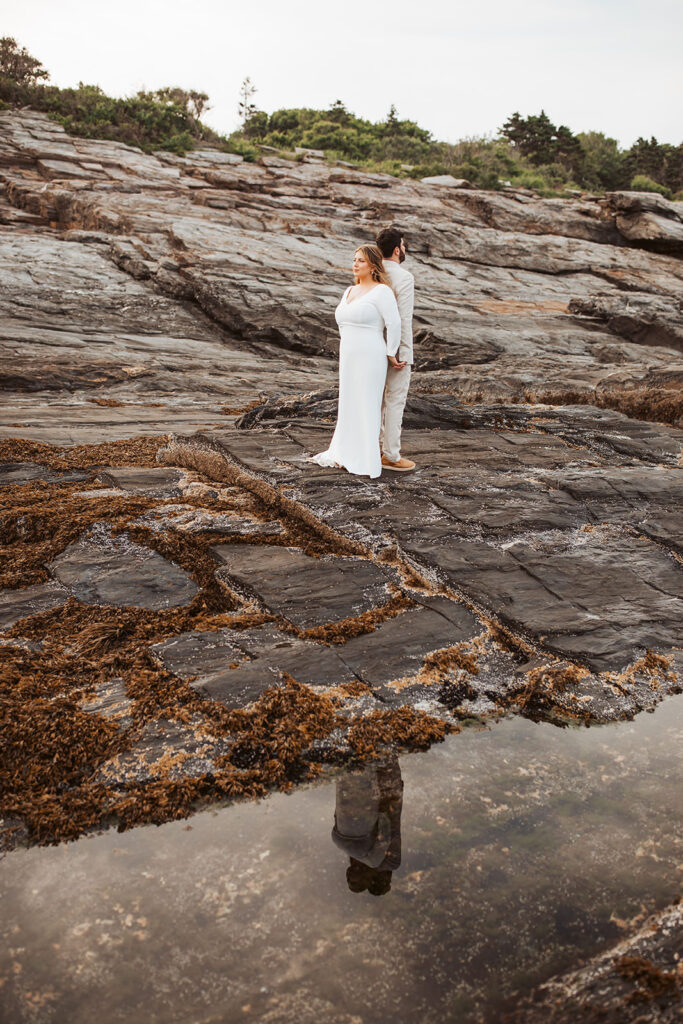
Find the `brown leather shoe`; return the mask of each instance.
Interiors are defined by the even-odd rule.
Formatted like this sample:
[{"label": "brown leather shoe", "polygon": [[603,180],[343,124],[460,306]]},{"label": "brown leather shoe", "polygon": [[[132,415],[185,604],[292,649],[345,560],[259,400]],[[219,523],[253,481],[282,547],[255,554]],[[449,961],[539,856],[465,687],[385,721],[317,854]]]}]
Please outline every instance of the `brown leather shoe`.
[{"label": "brown leather shoe", "polygon": [[413,470],[415,467],[415,463],[408,459],[402,457],[397,461],[392,461],[382,454],[381,463],[383,468],[394,471],[401,472],[405,472]]}]

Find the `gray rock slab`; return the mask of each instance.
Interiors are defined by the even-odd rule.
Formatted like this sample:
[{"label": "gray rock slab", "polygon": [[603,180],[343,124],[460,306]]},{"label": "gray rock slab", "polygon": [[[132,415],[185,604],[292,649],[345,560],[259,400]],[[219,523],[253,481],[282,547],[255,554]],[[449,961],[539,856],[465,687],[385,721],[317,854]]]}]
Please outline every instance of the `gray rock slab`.
[{"label": "gray rock slab", "polygon": [[182,634],[153,645],[150,649],[151,653],[162,662],[165,667],[174,674],[183,677],[197,675],[208,676],[228,668],[229,664],[241,660],[243,656],[242,651],[236,644],[237,631],[224,629],[216,631],[194,631]]},{"label": "gray rock slab", "polygon": [[246,707],[261,697],[263,693],[278,682],[279,676],[277,669],[260,660],[258,663],[248,663],[237,668],[202,678],[191,683],[192,688],[203,695],[217,701],[230,709],[238,709]]},{"label": "gray rock slab", "polygon": [[37,166],[44,176],[50,179],[65,178],[74,178],[89,179],[93,177],[93,172],[90,170],[86,170],[81,166],[65,160],[49,159],[42,159],[37,161]]},{"label": "gray rock slab", "polygon": [[576,531],[541,534],[535,539],[510,543],[504,550],[484,541],[467,541],[455,535],[449,537],[447,527],[412,530],[412,537],[404,540],[405,551],[432,566],[441,576],[469,595],[513,627],[542,638],[542,642],[561,655],[578,659],[597,671],[621,668],[648,648],[667,649],[683,642],[683,574],[670,553],[643,537],[631,537],[612,530]]},{"label": "gray rock slab", "polygon": [[176,497],[181,495],[179,484],[183,474],[180,470],[163,467],[141,467],[129,466],[118,468],[111,468],[100,470],[97,477],[104,483],[130,493],[147,495],[153,497]]},{"label": "gray rock slab", "polygon": [[200,631],[184,634],[153,646],[152,653],[173,673],[182,677],[196,676],[189,684],[199,692],[231,708],[243,707],[254,701],[281,679],[282,672],[286,672],[302,684],[330,686],[355,679],[353,671],[340,659],[337,648],[295,639],[267,625],[261,628],[245,631],[221,630],[216,632]]},{"label": "gray rock slab", "polygon": [[0,465],[0,486],[14,485],[28,483],[40,480],[46,482],[67,482],[85,480],[88,475],[83,471],[72,471],[64,473],[59,473],[37,463],[28,462],[20,463],[7,463]]},{"label": "gray rock slab", "polygon": [[295,639],[283,636],[250,665],[268,663],[278,672],[286,672],[300,683],[329,686],[351,681],[356,677],[353,670],[348,667],[340,657],[340,648]]},{"label": "gray rock slab", "polygon": [[411,609],[384,622],[372,633],[353,638],[339,648],[339,656],[359,678],[386,693],[384,683],[414,675],[420,670],[428,653],[451,646],[480,632],[481,626],[473,615],[462,605],[443,599],[435,599],[429,606]]},{"label": "gray rock slab", "polygon": [[302,684],[329,686],[351,681],[355,678],[354,674],[337,656],[335,652],[323,646],[298,641],[293,643],[291,649],[278,651],[250,662],[243,662],[237,668],[224,671],[192,683],[193,688],[230,708],[243,707],[257,699],[266,691],[278,683],[284,671]]},{"label": "gray rock slab", "polygon": [[445,619],[462,634],[456,642],[462,639],[466,639],[482,631],[483,626],[476,616],[463,604],[445,597],[423,597],[419,595],[413,595],[413,599],[417,601],[421,606],[430,610],[441,616]]},{"label": "gray rock slab", "polygon": [[59,606],[69,598],[69,592],[57,582],[51,581],[46,583],[15,590],[0,591],[0,628],[5,629],[22,619]]},{"label": "gray rock slab", "polygon": [[537,531],[572,528],[592,519],[587,513],[584,505],[561,491],[542,492],[539,488],[525,492],[510,486],[505,489],[473,489],[474,493],[453,495],[443,492],[438,494],[438,504],[469,531],[475,526],[488,533],[501,537],[525,531]]},{"label": "gray rock slab", "polygon": [[664,512],[658,513],[654,512],[643,522],[639,523],[639,528],[645,536],[669,547],[683,555],[683,525],[680,511],[678,514]]},{"label": "gray rock slab", "polygon": [[198,587],[184,570],[155,552],[130,541],[125,534],[113,538],[104,531],[93,532],[70,545],[51,564],[50,568],[54,577],[67,588],[73,596],[87,604],[94,604],[141,607],[156,610],[188,604],[198,592]]},{"label": "gray rock slab", "polygon": [[240,545],[215,545],[210,550],[225,569],[221,571],[239,586],[258,596],[270,611],[282,615],[300,627],[307,628],[357,615],[385,602],[387,598],[387,578],[381,569],[366,560],[342,557],[314,558],[294,549],[270,546]]},{"label": "gray rock slab", "polygon": [[276,445],[272,443],[272,438],[267,435],[263,437],[248,431],[237,431],[229,429],[212,431],[211,440],[225,447],[234,462],[248,470],[260,474],[267,474],[269,478],[282,484],[289,479],[295,479],[296,475],[288,464],[303,465],[305,461],[305,451],[289,437],[282,435],[278,436]]}]

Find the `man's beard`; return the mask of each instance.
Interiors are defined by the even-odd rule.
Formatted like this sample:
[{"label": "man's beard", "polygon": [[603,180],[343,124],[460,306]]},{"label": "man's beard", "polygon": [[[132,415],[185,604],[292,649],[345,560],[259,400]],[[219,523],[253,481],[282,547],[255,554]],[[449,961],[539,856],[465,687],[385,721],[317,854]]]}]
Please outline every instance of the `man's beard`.
[{"label": "man's beard", "polygon": [[399,263],[403,263],[404,262],[406,258],[406,254],[404,250],[400,249],[399,252]]}]

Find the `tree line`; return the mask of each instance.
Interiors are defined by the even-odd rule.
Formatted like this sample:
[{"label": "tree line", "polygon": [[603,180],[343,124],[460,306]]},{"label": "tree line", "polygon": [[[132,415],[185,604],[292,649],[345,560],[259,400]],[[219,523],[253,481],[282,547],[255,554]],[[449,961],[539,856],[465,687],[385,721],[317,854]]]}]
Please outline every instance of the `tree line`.
[{"label": "tree line", "polygon": [[11,37],[0,38],[0,107],[21,104],[46,112],[74,135],[118,140],[150,152],[159,148],[182,154],[202,144],[242,154],[247,160],[257,160],[268,146],[294,158],[296,148],[322,150],[328,160],[350,163],[363,168],[414,178],[447,173],[483,188],[498,189],[507,185],[532,188],[544,195],[566,195],[568,190],[606,191],[628,189],[658,192],[670,198],[683,193],[683,144],[674,145],[640,137],[628,150],[601,132],[573,133],[566,125],[555,125],[544,111],[524,118],[515,111],[494,135],[448,143],[437,140],[416,122],[400,118],[393,104],[383,120],[373,122],[357,116],[338,99],[328,109],[288,108],[268,113],[259,109],[254,100],[256,88],[248,77],[241,86],[238,109],[241,127],[227,137],[202,124],[201,118],[210,108],[207,93],[170,86],[124,98],[108,97],[98,86],[81,83],[75,88],[62,89],[48,84],[49,72]]}]

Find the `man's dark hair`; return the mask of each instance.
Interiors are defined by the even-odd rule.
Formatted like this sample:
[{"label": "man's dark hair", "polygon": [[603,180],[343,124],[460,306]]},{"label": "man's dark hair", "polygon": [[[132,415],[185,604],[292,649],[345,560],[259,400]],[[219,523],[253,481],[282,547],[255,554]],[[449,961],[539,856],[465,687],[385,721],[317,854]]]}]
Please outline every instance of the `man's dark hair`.
[{"label": "man's dark hair", "polygon": [[383,229],[379,232],[376,238],[376,244],[380,249],[384,258],[388,259],[391,258],[396,247],[400,247],[403,237],[403,233],[396,225]]}]

